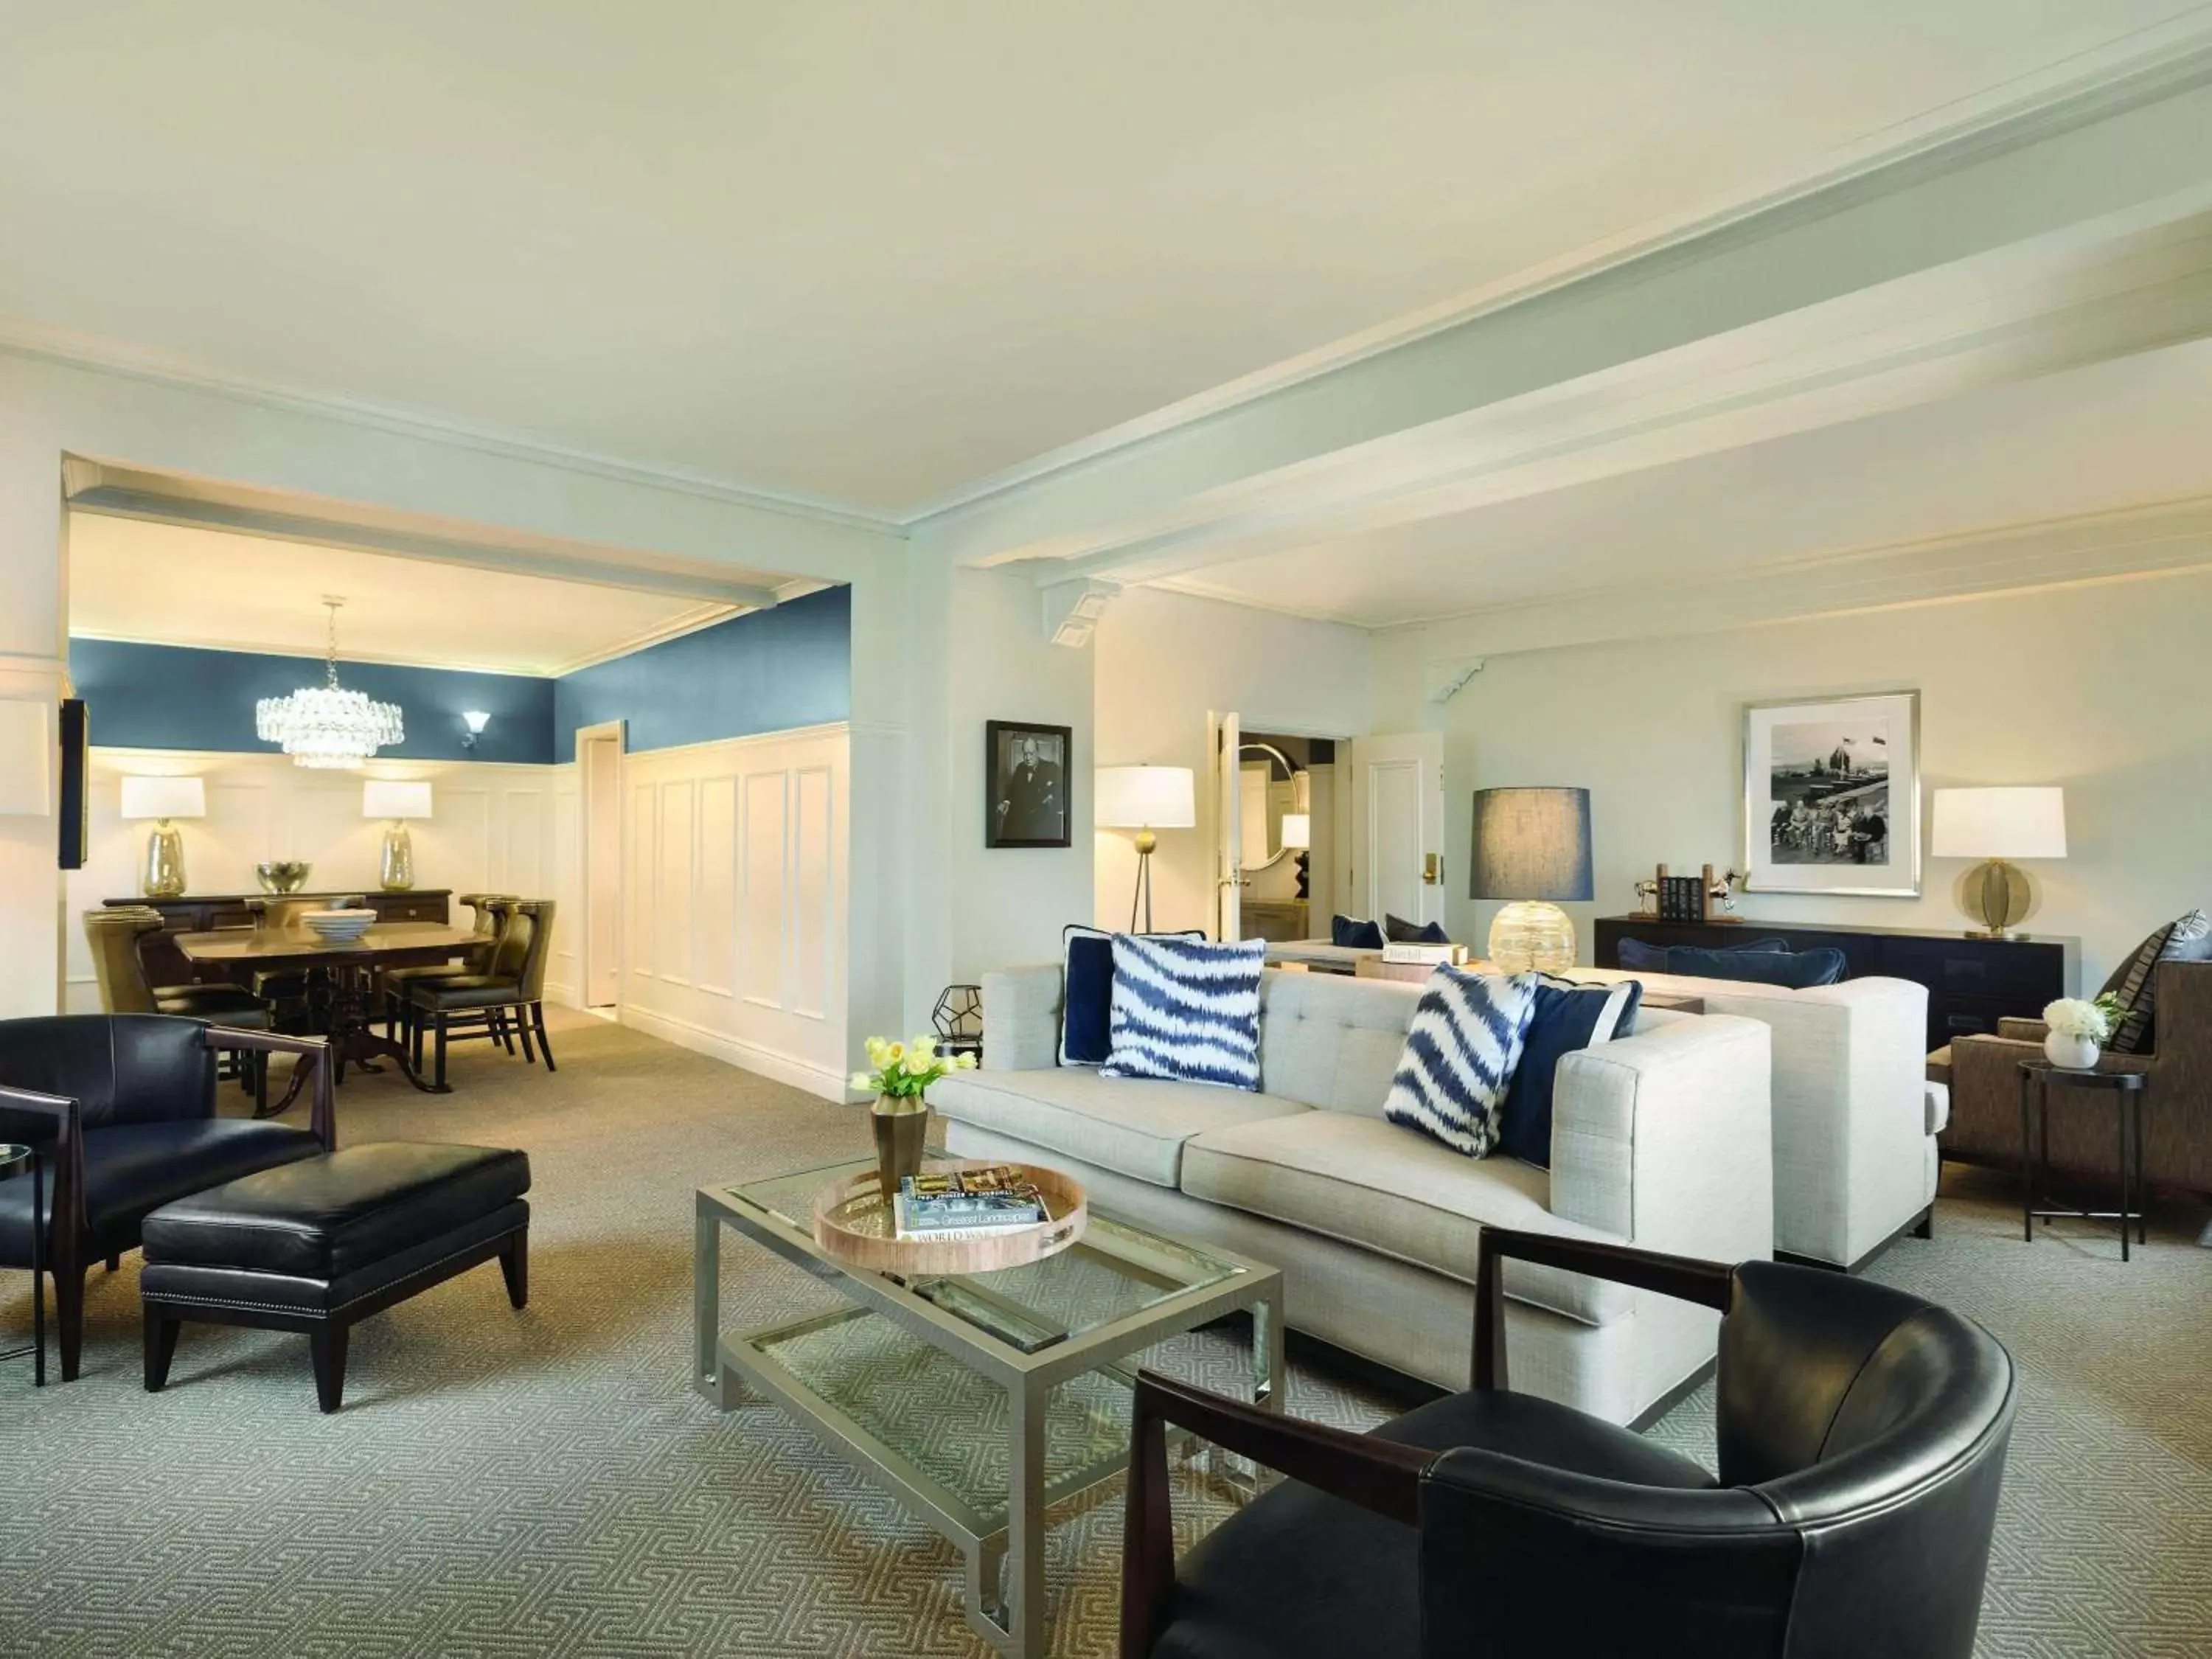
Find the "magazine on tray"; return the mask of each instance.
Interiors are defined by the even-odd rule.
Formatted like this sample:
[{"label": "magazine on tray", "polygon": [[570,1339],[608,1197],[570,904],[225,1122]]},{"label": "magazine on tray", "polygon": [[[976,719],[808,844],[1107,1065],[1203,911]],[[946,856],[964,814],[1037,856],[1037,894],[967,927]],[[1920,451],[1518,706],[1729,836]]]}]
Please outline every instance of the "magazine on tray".
[{"label": "magazine on tray", "polygon": [[998,1165],[977,1170],[933,1173],[904,1178],[893,1202],[895,1230],[900,1238],[956,1239],[988,1236],[1013,1228],[1036,1224],[1049,1218],[1042,1193],[1018,1166]]}]

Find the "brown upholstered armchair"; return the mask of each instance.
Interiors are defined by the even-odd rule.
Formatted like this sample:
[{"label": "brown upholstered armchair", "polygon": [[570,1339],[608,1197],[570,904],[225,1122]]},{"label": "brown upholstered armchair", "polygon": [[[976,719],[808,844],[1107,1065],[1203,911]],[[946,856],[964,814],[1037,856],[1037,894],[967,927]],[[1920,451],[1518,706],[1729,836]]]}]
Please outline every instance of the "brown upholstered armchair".
[{"label": "brown upholstered armchair", "polygon": [[[2155,967],[2154,1050],[2103,1057],[2100,1070],[2142,1072],[2148,1078],[2144,1101],[2144,1176],[2154,1185],[2212,1196],[2212,962],[2172,961]],[[2021,1060],[2039,1056],[2045,1029],[2039,1019],[2006,1018],[1996,1036],[1962,1036],[1931,1057],[1930,1079],[1950,1085],[1949,1121],[1940,1139],[1944,1157],[2015,1168],[2021,1155]],[[2110,1109],[2061,1111],[2054,1104],[2050,1121],[2050,1166],[2056,1170],[2116,1180],[2116,1145]]]}]

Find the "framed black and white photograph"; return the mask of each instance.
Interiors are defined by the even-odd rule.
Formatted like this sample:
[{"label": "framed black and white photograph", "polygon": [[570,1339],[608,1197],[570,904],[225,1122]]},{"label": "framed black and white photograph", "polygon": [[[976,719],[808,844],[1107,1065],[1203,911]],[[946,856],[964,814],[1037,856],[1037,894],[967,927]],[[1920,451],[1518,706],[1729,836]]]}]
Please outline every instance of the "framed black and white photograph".
[{"label": "framed black and white photograph", "polygon": [[1919,693],[1902,691],[1838,699],[1749,705],[1745,711],[1743,742],[1747,890],[1838,896],[1917,896],[1920,893]]},{"label": "framed black and white photograph", "polygon": [[985,842],[987,848],[1067,848],[1072,845],[1070,805],[1071,727],[992,720],[987,722]]}]

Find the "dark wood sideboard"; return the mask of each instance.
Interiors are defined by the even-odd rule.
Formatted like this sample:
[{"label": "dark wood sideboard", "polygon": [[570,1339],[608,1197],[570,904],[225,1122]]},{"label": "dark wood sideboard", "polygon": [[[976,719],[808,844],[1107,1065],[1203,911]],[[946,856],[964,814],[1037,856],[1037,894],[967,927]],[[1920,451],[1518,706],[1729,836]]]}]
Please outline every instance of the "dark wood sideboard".
[{"label": "dark wood sideboard", "polygon": [[[105,907],[143,906],[161,912],[166,923],[162,935],[147,935],[142,941],[140,954],[152,984],[189,984],[200,976],[176,948],[167,935],[252,926],[247,900],[272,896],[235,894],[232,895],[189,895],[175,898],[119,897],[103,900]],[[381,921],[448,921],[451,890],[416,890],[398,892],[369,891],[362,895]],[[334,892],[281,895],[285,899],[330,899],[343,895]]]},{"label": "dark wood sideboard", "polygon": [[1929,990],[1928,1040],[1930,1052],[1962,1035],[1994,1032],[2002,1017],[2035,1017],[2051,1000],[2079,994],[2079,940],[2057,936],[2013,940],[1983,939],[1939,931],[1850,927],[1838,924],[1769,922],[1749,918],[1736,925],[1663,921],[1631,916],[1611,916],[1595,921],[1595,964],[1617,968],[1620,943],[1625,937],[1658,945],[1726,949],[1752,939],[1781,938],[1794,950],[1835,947],[1845,955],[1845,977],[1886,975],[1923,984]]}]

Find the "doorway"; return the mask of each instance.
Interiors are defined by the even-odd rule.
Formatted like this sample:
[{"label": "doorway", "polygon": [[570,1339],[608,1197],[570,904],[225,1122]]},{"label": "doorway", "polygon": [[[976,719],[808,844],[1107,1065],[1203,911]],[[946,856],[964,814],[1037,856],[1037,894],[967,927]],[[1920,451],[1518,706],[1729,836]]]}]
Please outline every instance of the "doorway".
[{"label": "doorway", "polygon": [[624,721],[615,720],[579,729],[575,734],[582,816],[582,893],[585,927],[580,1000],[586,1009],[613,1012],[620,1000],[620,953],[623,869],[621,774],[624,745]]},{"label": "doorway", "polygon": [[1339,778],[1348,745],[1342,740],[1270,729],[1248,730],[1237,715],[1216,713],[1211,719],[1215,763],[1212,817],[1219,898],[1216,919],[1218,936],[1287,943],[1328,937],[1329,916],[1340,906],[1341,824],[1346,796]]}]

